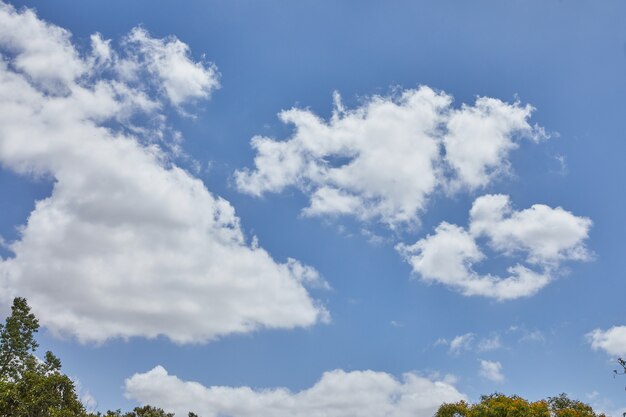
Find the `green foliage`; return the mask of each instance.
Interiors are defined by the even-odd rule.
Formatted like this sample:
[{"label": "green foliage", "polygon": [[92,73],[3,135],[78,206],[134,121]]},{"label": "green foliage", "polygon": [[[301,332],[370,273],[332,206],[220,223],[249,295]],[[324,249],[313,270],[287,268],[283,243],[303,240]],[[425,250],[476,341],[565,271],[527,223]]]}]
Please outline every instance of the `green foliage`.
[{"label": "green foliage", "polygon": [[86,416],[85,410],[76,395],[74,384],[67,376],[57,372],[47,374],[32,370],[27,370],[18,381],[12,382],[0,381],[0,415],[4,416],[25,417],[43,416],[58,417],[73,417]]},{"label": "green foliage", "polygon": [[434,417],[606,417],[602,414],[596,414],[590,406],[579,401],[569,399],[565,394],[534,402],[530,402],[518,396],[508,396],[498,393],[482,396],[480,402],[476,404],[469,404],[463,401],[443,404],[438,410]]},{"label": "green foliage", "polygon": [[[142,407],[136,407],[133,411],[122,414],[121,410],[113,411],[109,411],[101,417],[174,417],[174,413],[167,413],[162,409],[147,405]],[[100,416],[100,414],[97,415]]]}]

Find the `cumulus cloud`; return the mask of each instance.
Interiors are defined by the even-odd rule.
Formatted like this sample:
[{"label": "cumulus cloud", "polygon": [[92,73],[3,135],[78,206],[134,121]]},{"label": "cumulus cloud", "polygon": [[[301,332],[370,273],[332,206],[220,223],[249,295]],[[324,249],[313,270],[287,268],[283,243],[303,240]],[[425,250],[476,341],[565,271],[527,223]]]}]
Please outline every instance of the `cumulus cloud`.
[{"label": "cumulus cloud", "polygon": [[310,388],[297,392],[292,392],[286,388],[258,389],[247,387],[204,386],[199,383],[184,381],[168,373],[164,368],[158,366],[148,372],[134,375],[125,382],[126,396],[143,404],[152,404],[184,416],[191,406],[195,408],[194,412],[206,417],[228,416],[233,417],[349,417],[357,416],[370,417],[430,417],[443,402],[454,402],[467,399],[448,380],[436,381],[422,377],[414,373],[405,373],[400,381],[387,373],[368,371],[350,371],[336,370],[327,372]]},{"label": "cumulus cloud", "polygon": [[424,210],[429,196],[438,189],[452,190],[484,188],[497,174],[508,171],[508,154],[516,147],[520,138],[540,139],[545,136],[541,128],[531,126],[528,120],[533,110],[529,105],[523,106],[517,102],[510,104],[491,98],[478,98],[473,106],[452,107],[452,96],[424,87],[406,90],[393,97],[372,96],[356,109],[346,110],[336,92],[334,110],[330,120],[324,120],[309,110],[294,108],[279,113],[280,121],[294,125],[294,134],[286,140],[257,136],[250,141],[256,152],[253,170],[243,169],[235,173],[236,184],[240,191],[256,196],[269,192],[280,192],[291,185],[297,187],[310,197],[310,204],[302,213],[311,216],[334,215],[352,215],[362,220],[377,219],[393,227],[401,223],[415,223]]},{"label": "cumulus cloud", "polygon": [[592,349],[597,350],[601,349],[611,355],[620,356],[626,356],[626,326],[615,326],[608,329],[609,330],[596,329],[590,332],[585,336],[591,345]]},{"label": "cumulus cloud", "polygon": [[590,256],[583,243],[592,223],[590,219],[582,217],[577,217],[560,207],[554,208],[541,204],[536,204],[528,209],[518,211],[514,211],[511,206],[509,197],[505,195],[487,195],[479,198],[475,201],[470,212],[470,233],[474,236],[484,236],[488,238],[490,246],[495,250],[508,254],[512,254],[520,252],[525,254],[527,262],[533,264],[557,264],[564,260],[587,260]]},{"label": "cumulus cloud", "polygon": [[496,361],[480,360],[480,369],[479,373],[481,376],[494,382],[500,383],[504,381],[504,376],[502,373],[502,366],[500,362]]},{"label": "cumulus cloud", "polygon": [[[174,164],[161,144],[167,143],[168,128],[162,123],[167,105],[176,109],[190,101],[207,97],[218,84],[215,67],[193,61],[185,44],[175,38],[153,39],[144,29],[134,29],[117,51],[99,35],[92,36],[92,50],[85,54],[73,47],[69,32],[40,20],[31,10],[18,11],[0,1],[0,165],[23,175],[45,176],[53,181],[52,195],[37,202],[17,240],[6,244],[13,256],[0,260],[0,292],[6,301],[16,295],[26,296],[42,323],[55,333],[72,334],[82,341],[102,341],[110,337],[165,336],[179,343],[208,341],[221,335],[263,328],[289,328],[312,325],[328,316],[309,294],[305,286],[325,286],[315,270],[296,261],[277,262],[261,247],[246,240],[231,203],[210,193],[202,182]],[[148,127],[134,122],[135,118],[161,121]]]},{"label": "cumulus cloud", "polygon": [[[434,233],[420,240],[413,245],[398,245],[397,249],[411,265],[414,272],[419,274],[424,281],[441,283],[455,289],[468,296],[478,295],[502,300],[513,299],[532,295],[549,283],[558,271],[561,262],[571,260],[588,260],[590,255],[584,244],[592,223],[590,219],[576,216],[560,207],[554,208],[538,203],[525,210],[517,211],[512,209],[508,195],[486,195],[476,199],[470,211],[470,223],[467,229],[445,222],[437,226]],[[508,275],[479,274],[473,266],[485,260],[486,256],[479,246],[477,238],[486,238],[490,248],[506,257],[517,259],[517,263],[507,269]]]}]

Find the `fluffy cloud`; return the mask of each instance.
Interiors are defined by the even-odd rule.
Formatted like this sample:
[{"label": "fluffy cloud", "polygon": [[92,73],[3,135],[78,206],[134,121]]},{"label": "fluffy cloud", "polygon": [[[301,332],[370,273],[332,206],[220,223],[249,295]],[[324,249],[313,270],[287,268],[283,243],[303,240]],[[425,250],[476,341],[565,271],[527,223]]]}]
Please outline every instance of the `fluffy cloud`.
[{"label": "fluffy cloud", "polygon": [[498,382],[499,383],[504,381],[504,376],[502,373],[502,366],[500,362],[496,361],[480,360],[480,369],[479,373],[481,376],[494,382]]},{"label": "fluffy cloud", "polygon": [[187,382],[167,373],[164,368],[158,366],[146,373],[136,374],[125,381],[126,396],[143,404],[152,404],[182,415],[186,414],[190,406],[195,408],[194,412],[206,417],[228,416],[233,417],[351,417],[355,416],[424,417],[431,417],[442,402],[453,402],[466,399],[449,381],[435,381],[410,373],[404,374],[401,381],[386,373],[370,371],[358,371],[348,372],[337,370],[324,373],[319,381],[310,388],[294,393],[285,388],[265,389],[260,390],[244,387],[204,386],[196,382]]},{"label": "fluffy cloud", "polygon": [[521,211],[514,211],[511,206],[509,197],[505,195],[487,195],[476,199],[470,212],[470,233],[474,236],[486,236],[492,249],[508,254],[512,254],[520,252],[525,254],[527,262],[533,264],[557,264],[564,260],[587,260],[589,255],[583,243],[587,235],[592,223],[590,219],[582,217],[577,217],[559,207],[555,208],[540,204],[536,204],[529,208]]},{"label": "fluffy cloud", "polygon": [[596,350],[601,349],[612,355],[619,356],[626,356],[626,326],[615,326],[608,329],[609,330],[596,329],[586,335],[588,341],[591,345],[592,349]]},{"label": "fluffy cloud", "polygon": [[254,170],[245,169],[235,173],[236,183],[240,191],[257,196],[270,192],[279,192],[290,186],[296,186],[310,197],[310,205],[302,211],[306,215],[353,215],[362,220],[376,218],[393,227],[400,223],[416,223],[430,196],[437,188],[452,191],[464,188],[473,189],[485,186],[499,173],[508,170],[508,153],[517,146],[518,138],[538,139],[545,137],[543,130],[528,123],[533,107],[517,103],[509,104],[493,98],[478,98],[473,106],[465,105],[453,109],[451,96],[424,86],[417,89],[407,90],[394,97],[373,97],[354,110],[345,110],[337,93],[333,115],[327,122],[308,110],[294,108],[278,114],[282,122],[293,124],[295,131],[291,137],[282,141],[260,136],[252,138],[252,147],[257,151]]},{"label": "fluffy cloud", "polygon": [[[315,270],[292,259],[279,264],[263,249],[246,241],[232,205],[209,192],[202,182],[174,164],[163,149],[169,131],[162,122],[167,105],[177,109],[189,101],[207,97],[218,84],[214,67],[192,61],[186,45],[175,38],[153,39],[143,29],[134,29],[117,51],[98,35],[93,35],[91,52],[82,54],[71,44],[69,32],[40,20],[31,10],[20,12],[0,2],[0,165],[21,174],[43,176],[54,180],[51,196],[37,202],[17,241],[7,244],[14,256],[0,260],[0,289],[5,302],[16,295],[26,296],[43,324],[54,332],[75,335],[80,341],[102,341],[111,337],[164,335],[177,342],[201,342],[234,332],[247,332],[262,327],[285,328],[313,325],[327,314],[311,297],[304,286],[322,281]],[[149,126],[134,124],[134,120],[158,120]]]},{"label": "fluffy cloud", "polygon": [[[476,199],[470,212],[470,223],[467,230],[459,226],[443,222],[436,228],[434,233],[420,240],[413,245],[398,245],[398,249],[424,281],[441,283],[456,289],[467,296],[479,295],[504,300],[532,295],[549,283],[558,270],[561,262],[569,260],[586,260],[590,256],[584,244],[592,223],[588,218],[578,217],[560,207],[552,208],[538,203],[525,210],[515,211],[511,208],[508,195],[486,195]],[[520,261],[507,269],[508,275],[503,277],[490,274],[481,274],[475,271],[473,266],[485,260],[486,256],[479,246],[477,238],[486,238],[491,249],[509,257],[516,258]]]}]

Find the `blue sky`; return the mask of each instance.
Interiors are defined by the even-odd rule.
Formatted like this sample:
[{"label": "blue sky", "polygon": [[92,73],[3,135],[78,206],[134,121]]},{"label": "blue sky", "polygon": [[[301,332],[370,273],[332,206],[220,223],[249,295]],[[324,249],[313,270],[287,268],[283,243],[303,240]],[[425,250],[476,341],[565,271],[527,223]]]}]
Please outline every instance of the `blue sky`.
[{"label": "blue sky", "polygon": [[439,403],[498,391],[538,399],[565,392],[613,415],[623,412],[625,382],[611,378],[617,356],[626,355],[624,308],[624,155],[623,118],[626,108],[626,35],[622,2],[548,1],[522,2],[275,2],[14,2],[0,6],[0,108],[0,256],[3,310],[14,296],[26,296],[42,322],[41,347],[59,354],[92,409],[127,408],[146,401],[178,412],[196,405],[200,415],[312,415],[317,406],[328,415],[430,415]]}]

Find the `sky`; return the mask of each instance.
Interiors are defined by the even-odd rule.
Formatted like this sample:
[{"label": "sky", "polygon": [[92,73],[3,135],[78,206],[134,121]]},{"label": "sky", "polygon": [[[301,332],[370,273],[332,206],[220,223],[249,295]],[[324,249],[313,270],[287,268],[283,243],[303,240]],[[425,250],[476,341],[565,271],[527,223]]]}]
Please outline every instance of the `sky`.
[{"label": "sky", "polygon": [[41,323],[40,348],[59,355],[88,409],[101,411],[150,404],[184,415],[189,409],[205,417],[290,416],[431,416],[440,404],[500,392],[536,400],[565,393],[615,417],[626,410],[626,377],[613,378],[617,357],[626,356],[624,257],[626,152],[623,122],[626,111],[626,5],[618,1],[299,1],[101,1],[0,1],[0,309],[5,315],[14,296],[26,297]]}]

